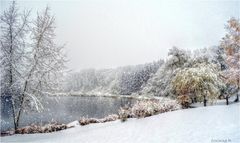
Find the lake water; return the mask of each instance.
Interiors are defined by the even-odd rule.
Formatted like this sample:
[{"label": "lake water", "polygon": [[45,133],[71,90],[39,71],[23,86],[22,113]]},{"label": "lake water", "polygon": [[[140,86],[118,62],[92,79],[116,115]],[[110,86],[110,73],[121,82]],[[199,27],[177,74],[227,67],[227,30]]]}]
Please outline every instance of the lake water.
[{"label": "lake water", "polygon": [[[88,97],[66,96],[62,96],[54,97],[50,96],[52,97],[47,97],[43,98],[42,102],[45,109],[41,112],[29,111],[31,112],[23,112],[20,121],[20,127],[24,126],[32,124],[32,123],[37,124],[45,124],[50,122],[55,121],[59,123],[68,123],[75,120],[79,120],[81,117],[98,118],[102,118],[110,114],[117,113],[120,107],[126,106],[130,106],[136,101],[133,99],[123,97],[119,98],[109,97]],[[8,110],[10,108],[6,101],[5,104],[1,103],[1,131],[10,130],[8,129],[13,128],[13,120]]]}]

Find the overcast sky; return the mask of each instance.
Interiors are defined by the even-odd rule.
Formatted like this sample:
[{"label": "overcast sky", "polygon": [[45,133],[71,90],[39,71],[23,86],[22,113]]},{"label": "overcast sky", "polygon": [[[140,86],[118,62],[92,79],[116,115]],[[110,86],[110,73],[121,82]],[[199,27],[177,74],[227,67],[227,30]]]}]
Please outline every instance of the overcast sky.
[{"label": "overcast sky", "polygon": [[[174,46],[186,49],[193,49],[206,47],[219,44],[219,40],[225,35],[224,25],[230,17],[235,17],[239,18],[240,14],[240,1],[222,0],[174,0],[88,0],[44,1],[37,0],[35,1],[16,1],[21,9],[26,8],[31,9],[34,14],[37,10],[42,11],[48,4],[56,18],[57,29],[56,30],[56,41],[60,44],[66,43],[67,52],[69,61],[68,66],[74,70],[79,70],[87,68],[107,68],[128,65],[140,64],[153,61],[162,58],[166,58],[168,49]],[[1,12],[9,6],[9,2],[1,0]]]}]

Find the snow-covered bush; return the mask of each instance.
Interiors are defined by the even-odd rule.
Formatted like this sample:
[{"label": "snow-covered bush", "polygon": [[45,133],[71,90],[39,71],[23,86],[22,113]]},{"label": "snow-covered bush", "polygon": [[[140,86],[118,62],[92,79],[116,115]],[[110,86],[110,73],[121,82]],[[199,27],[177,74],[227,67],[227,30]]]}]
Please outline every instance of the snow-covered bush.
[{"label": "snow-covered bush", "polygon": [[132,108],[132,112],[135,118],[136,117],[145,117],[154,115],[158,110],[159,109],[159,105],[156,101],[152,101],[148,100],[150,101],[140,101],[136,102]]},{"label": "snow-covered bush", "polygon": [[187,95],[181,95],[177,97],[178,104],[179,103],[182,107],[183,108],[188,108],[189,106],[192,102],[191,98]]},{"label": "snow-covered bush", "polygon": [[32,125],[17,129],[15,132],[17,134],[27,134],[42,133],[46,133],[58,131],[62,130],[67,129],[67,126],[64,124],[59,124],[56,123],[52,124],[47,124],[43,126],[34,125],[34,124]]},{"label": "snow-covered bush", "polygon": [[127,120],[127,118],[132,118],[133,117],[131,111],[132,110],[128,107],[126,107],[122,108],[122,106],[118,112],[119,117],[121,120],[123,122]]},{"label": "snow-covered bush", "polygon": [[173,111],[179,109],[180,105],[176,103],[178,102],[172,101],[163,101],[156,99],[150,99],[146,100],[140,100],[135,103],[132,107],[128,108],[121,108],[119,111],[119,118],[123,120],[124,121],[128,118],[138,118],[151,116],[160,113],[165,113],[163,112]]},{"label": "snow-covered bush", "polygon": [[101,123],[107,122],[114,121],[118,119],[119,119],[119,115],[115,114],[110,114],[112,115],[109,115],[101,119],[100,120]]},{"label": "snow-covered bush", "polygon": [[80,125],[82,125],[82,126],[94,123],[103,123],[117,120],[118,118],[119,120],[119,115],[115,114],[110,114],[112,115],[109,115],[101,119],[93,118],[86,118],[84,117],[79,120]]},{"label": "snow-covered bush", "polygon": [[87,125],[93,123],[100,123],[99,119],[93,118],[86,118],[84,117],[79,120],[80,125],[85,126],[83,125]]},{"label": "snow-covered bush", "polygon": [[136,102],[131,109],[132,114],[134,118],[135,117],[138,118],[151,116],[159,113],[163,113],[165,112],[177,110],[179,107],[177,103],[175,102],[165,102],[165,103],[158,100],[141,100],[137,102]]}]

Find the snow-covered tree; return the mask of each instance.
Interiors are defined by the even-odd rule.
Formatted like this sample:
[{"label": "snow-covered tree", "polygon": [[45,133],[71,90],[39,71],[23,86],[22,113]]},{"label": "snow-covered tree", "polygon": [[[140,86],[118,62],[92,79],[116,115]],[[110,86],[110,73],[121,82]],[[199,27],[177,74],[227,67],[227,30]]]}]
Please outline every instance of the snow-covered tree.
[{"label": "snow-covered tree", "polygon": [[13,2],[9,9],[5,11],[1,16],[1,37],[0,41],[1,47],[1,96],[11,96],[12,114],[14,121],[14,126],[17,130],[22,111],[28,107],[32,109],[35,108],[38,110],[42,107],[39,98],[42,95],[53,92],[57,90],[60,77],[64,68],[65,58],[62,50],[64,46],[57,46],[54,42],[54,31],[55,27],[54,22],[54,17],[50,15],[48,7],[42,14],[38,14],[36,20],[30,23],[28,19],[30,14],[27,10],[23,13],[19,13],[15,2]]},{"label": "snow-covered tree", "polygon": [[148,82],[142,91],[142,94],[150,94],[156,96],[174,96],[174,94],[172,92],[171,86],[171,82],[174,77],[178,71],[180,69],[189,66],[190,54],[188,51],[181,49],[180,49],[176,47],[172,47],[174,48],[170,49],[168,54],[169,56],[167,60],[158,70],[155,75],[152,76],[148,81]]},{"label": "snow-covered tree", "polygon": [[170,69],[173,71],[178,68],[184,67],[188,66],[190,57],[190,52],[183,49],[178,48],[174,46],[169,50],[168,55],[168,61],[167,59],[165,68]]},{"label": "snow-covered tree", "polygon": [[112,91],[118,94],[125,95],[130,95],[130,94],[139,92],[146,84],[150,77],[155,74],[158,69],[161,64],[162,66],[163,61],[159,60],[161,61],[146,64],[142,65],[133,66],[129,66],[122,68],[117,80],[115,83],[115,85],[112,85]]},{"label": "snow-covered tree", "polygon": [[[228,21],[228,25],[226,27],[227,32],[228,32],[221,42],[221,48],[222,46],[225,50],[227,57],[226,61],[228,66],[228,68],[227,70],[223,72],[225,76],[226,80],[226,83],[234,86],[237,88],[236,99],[236,101],[239,101],[240,87],[240,24],[239,19],[232,18]],[[225,97],[228,98],[228,97],[229,96]]]},{"label": "snow-covered tree", "polygon": [[[28,56],[28,52],[27,48],[28,44],[26,37],[30,31],[29,28],[29,17],[30,11],[25,11],[22,13],[20,13],[17,7],[15,2],[12,2],[8,10],[4,11],[0,18],[1,29],[0,36],[0,62],[1,75],[0,79],[1,83],[1,96],[11,96],[11,104],[13,117],[17,116],[16,115],[16,107],[18,103],[16,103],[20,97],[19,95],[21,91],[22,86],[21,82],[24,75],[26,67],[27,69],[26,60],[26,56]],[[15,130],[17,128],[16,121],[14,117]]]},{"label": "snow-covered tree", "polygon": [[218,98],[220,94],[220,89],[224,88],[225,85],[219,75],[217,70],[213,67],[215,66],[211,64],[205,65],[207,64],[198,64],[193,67],[189,68],[185,68],[179,71],[173,79],[171,84],[173,89],[177,96],[181,96],[186,95],[193,99],[197,99],[197,101],[204,101],[204,105],[206,106],[206,103],[207,99],[213,100]]},{"label": "snow-covered tree", "polygon": [[53,93],[57,91],[59,86],[59,80],[64,69],[65,57],[62,50],[63,50],[64,46],[59,46],[55,44],[54,40],[55,34],[54,35],[55,25],[55,19],[52,15],[51,17],[50,12],[48,6],[43,13],[37,15],[37,17],[32,28],[32,38],[31,55],[28,59],[28,69],[26,70],[26,74],[24,78],[23,87],[20,100],[19,109],[17,113],[16,120],[17,127],[18,125],[22,111],[26,105],[34,105],[30,108],[34,107],[38,110],[43,108],[38,98],[49,93]]},{"label": "snow-covered tree", "polygon": [[223,48],[219,46],[211,46],[213,47],[198,49],[193,51],[192,61],[191,65],[202,63],[206,64],[210,64],[212,63],[216,65],[219,70],[223,70],[226,69],[227,66],[225,61],[226,57],[225,53]]}]

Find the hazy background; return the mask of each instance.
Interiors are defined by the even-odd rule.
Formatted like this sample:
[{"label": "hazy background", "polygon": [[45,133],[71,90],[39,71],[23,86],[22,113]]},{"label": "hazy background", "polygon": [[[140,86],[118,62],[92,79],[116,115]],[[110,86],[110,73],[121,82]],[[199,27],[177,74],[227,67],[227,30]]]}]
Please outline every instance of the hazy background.
[{"label": "hazy background", "polygon": [[[197,0],[111,0],[78,0],[55,1],[51,0],[45,1],[41,0],[29,1],[18,0],[17,2],[21,9],[28,8],[32,9],[32,15],[37,11],[43,11],[47,4],[50,6],[53,14],[55,15],[57,27],[56,32],[56,39],[58,43],[62,44],[66,43],[68,58],[69,60],[68,67],[76,71],[87,68],[107,68],[127,65],[140,64],[153,61],[162,58],[166,58],[168,49],[175,45],[175,46],[186,49],[196,49],[219,44],[219,40],[225,35],[224,25],[230,17],[234,17],[239,18],[240,12],[240,1],[226,0],[208,0],[203,1]],[[10,2],[1,0],[0,5],[1,12],[9,6]]]}]

